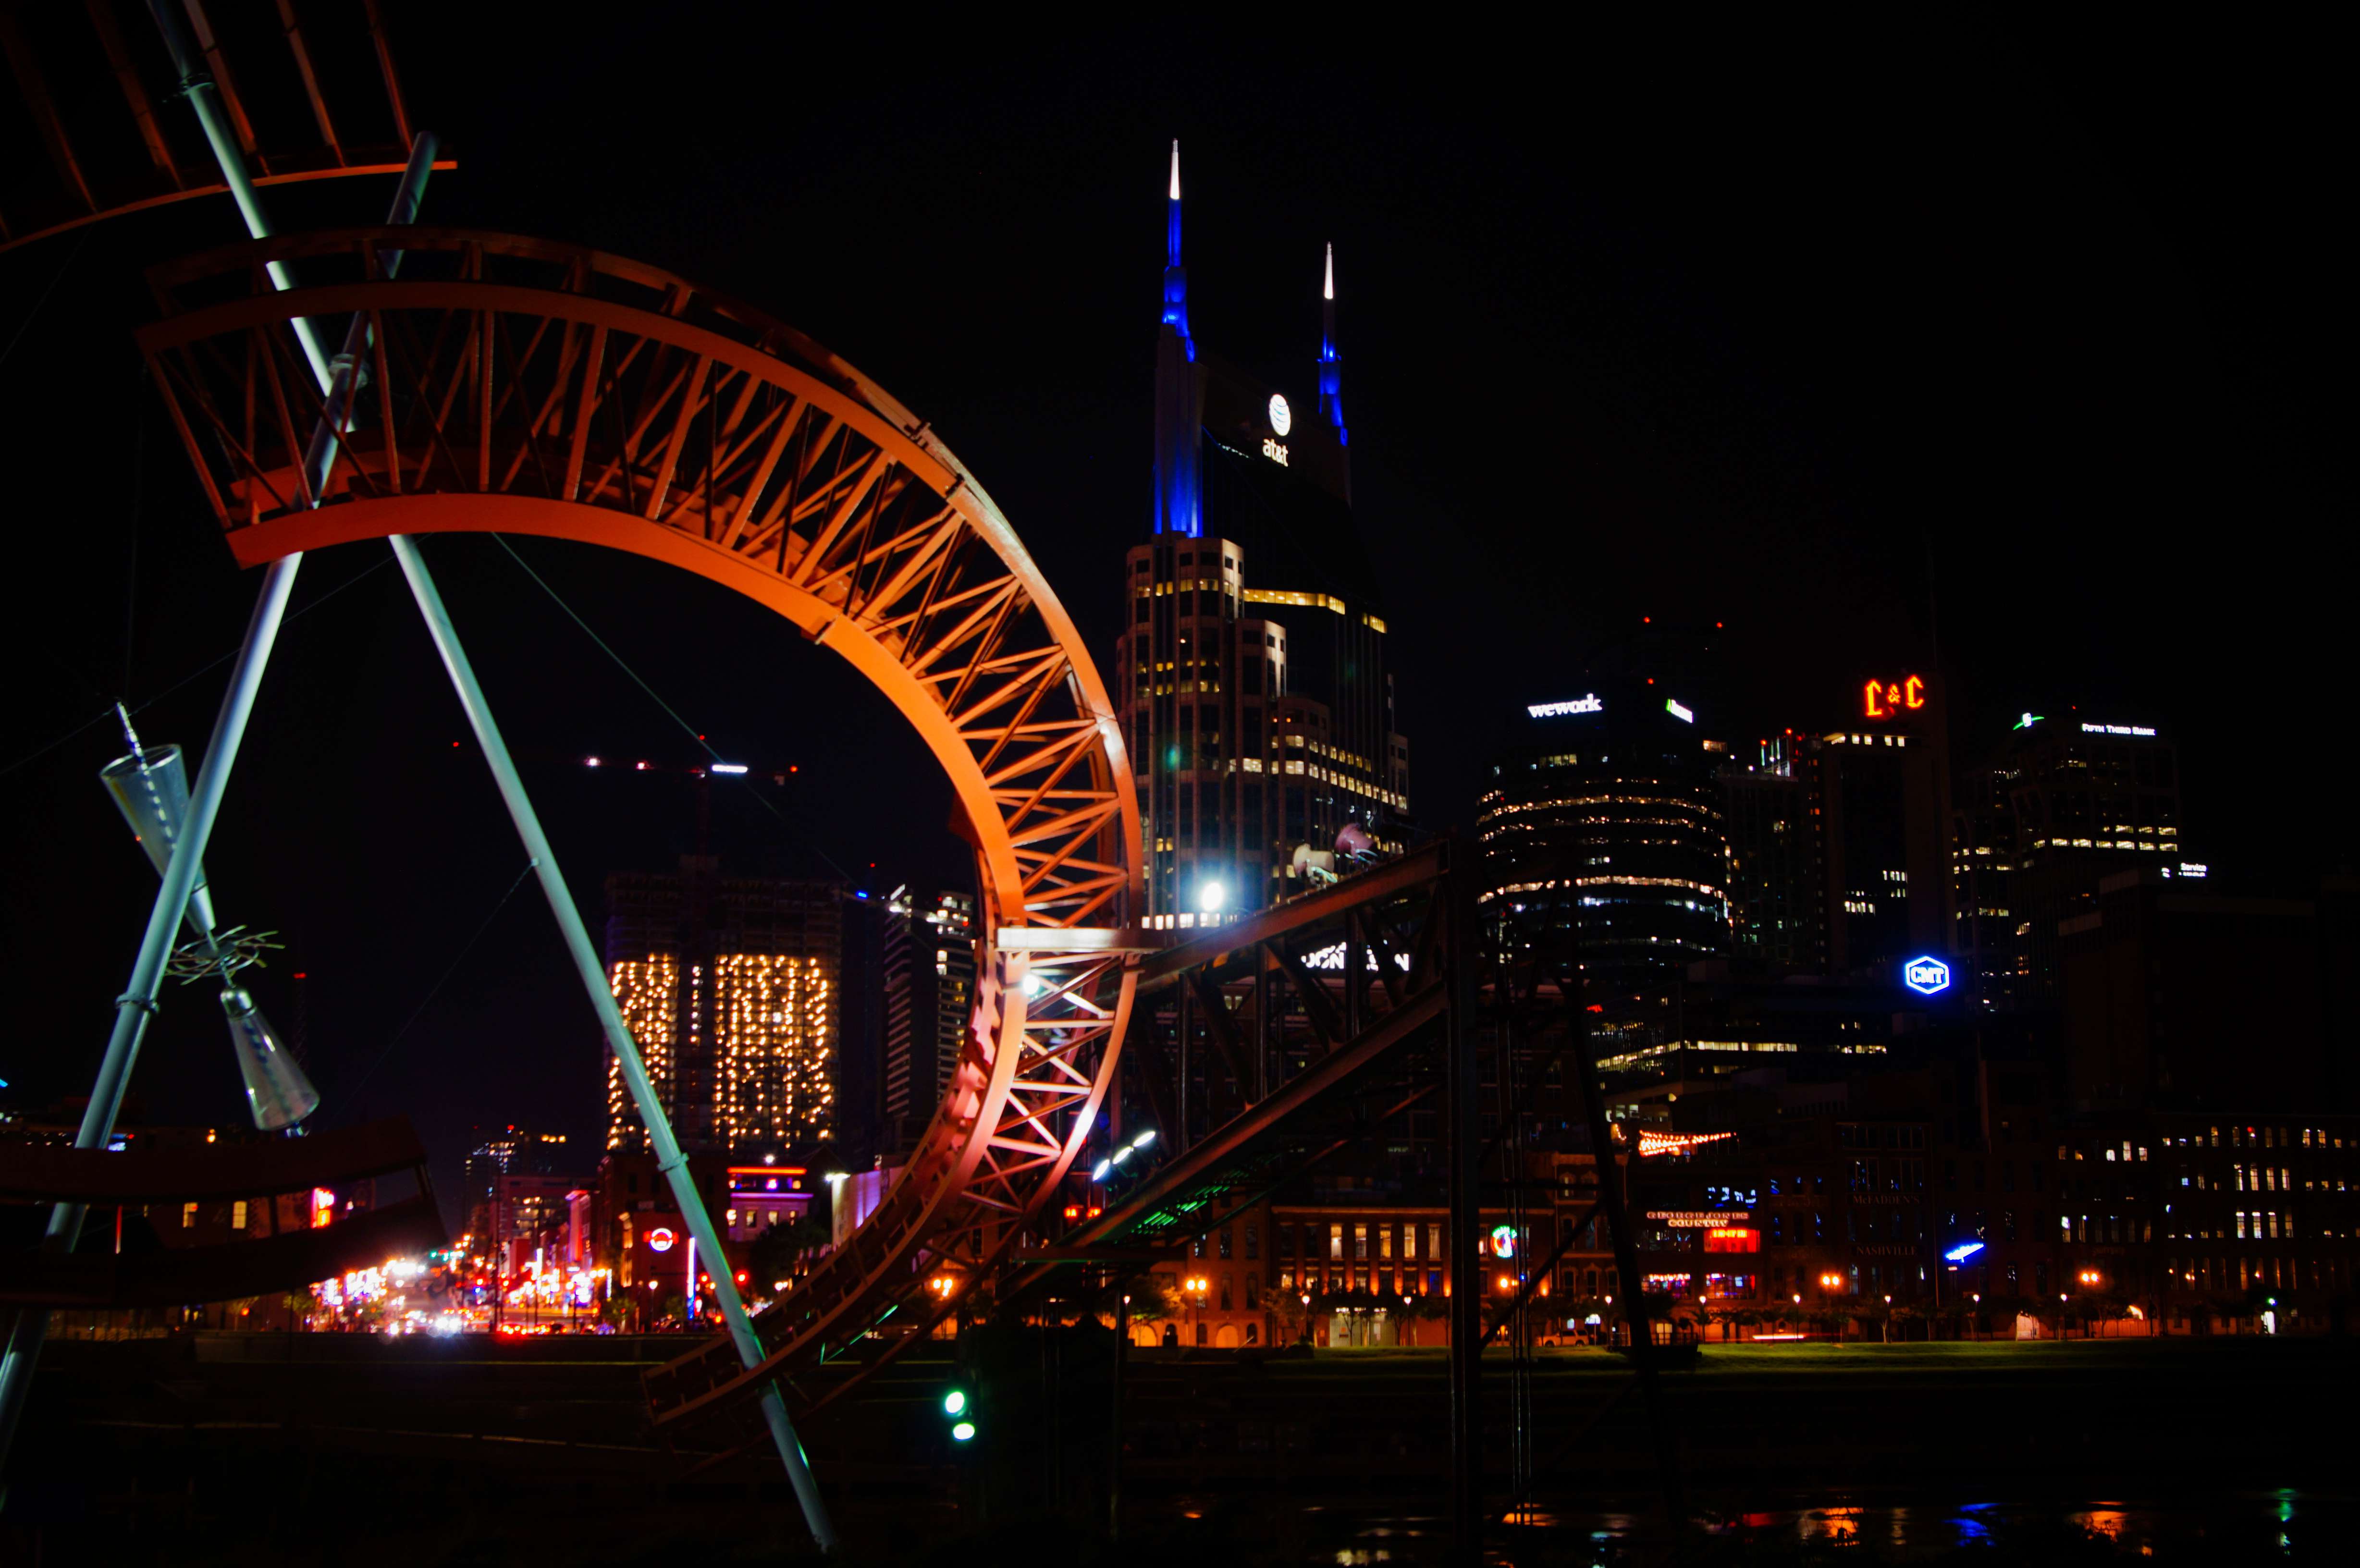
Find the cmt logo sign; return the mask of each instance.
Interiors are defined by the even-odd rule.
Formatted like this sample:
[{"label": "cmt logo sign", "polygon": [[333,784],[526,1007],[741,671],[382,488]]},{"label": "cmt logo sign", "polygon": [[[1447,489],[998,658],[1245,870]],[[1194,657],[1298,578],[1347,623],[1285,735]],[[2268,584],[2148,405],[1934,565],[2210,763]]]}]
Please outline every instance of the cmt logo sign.
[{"label": "cmt logo sign", "polygon": [[1873,678],[1864,686],[1864,716],[1870,719],[1885,719],[1926,707],[1926,681],[1922,676],[1911,674],[1894,683]]},{"label": "cmt logo sign", "polygon": [[1903,967],[1903,980],[1907,987],[1923,995],[1932,996],[1948,989],[1951,983],[1950,966],[1944,961],[1928,954],[1908,959]]}]

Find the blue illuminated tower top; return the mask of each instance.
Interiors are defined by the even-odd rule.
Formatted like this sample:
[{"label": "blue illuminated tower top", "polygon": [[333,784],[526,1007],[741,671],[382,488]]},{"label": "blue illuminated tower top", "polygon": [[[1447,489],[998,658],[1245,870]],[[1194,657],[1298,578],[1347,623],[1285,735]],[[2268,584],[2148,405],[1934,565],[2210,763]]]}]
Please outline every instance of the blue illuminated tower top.
[{"label": "blue illuminated tower top", "polygon": [[1185,275],[1181,254],[1181,212],[1177,140],[1172,146],[1167,225],[1167,261],[1164,274],[1155,387],[1156,416],[1153,532],[1199,537],[1202,530],[1199,440],[1203,395],[1187,321]]},{"label": "blue illuminated tower top", "polygon": [[1167,206],[1167,261],[1164,275],[1162,323],[1175,330],[1189,362],[1193,362],[1196,354],[1187,318],[1185,270],[1182,260],[1182,217],[1177,139],[1172,145]]},{"label": "blue illuminated tower top", "polygon": [[[1340,402],[1340,359],[1336,347],[1335,310],[1335,286],[1332,242],[1327,247],[1322,305],[1322,339],[1318,373],[1319,405],[1321,412],[1335,429],[1338,445],[1349,445],[1349,436]],[[1177,219],[1174,219],[1175,237]]]}]

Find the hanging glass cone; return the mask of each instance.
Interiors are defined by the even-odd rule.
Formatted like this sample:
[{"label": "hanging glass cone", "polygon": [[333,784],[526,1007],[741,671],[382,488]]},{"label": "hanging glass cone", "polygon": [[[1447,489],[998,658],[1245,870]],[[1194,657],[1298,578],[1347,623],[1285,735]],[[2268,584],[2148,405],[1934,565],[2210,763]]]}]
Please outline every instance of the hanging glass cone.
[{"label": "hanging glass cone", "polygon": [[[165,745],[119,757],[101,769],[100,778],[160,877],[165,873],[171,849],[187,819],[189,794],[183,757],[178,746]],[[187,913],[187,921],[200,938],[213,931],[215,924],[204,872],[200,866]]]},{"label": "hanging glass cone", "polygon": [[245,990],[232,985],[222,992],[222,1001],[255,1124],[263,1130],[279,1130],[297,1125],[315,1110],[320,1100],[316,1090]]}]

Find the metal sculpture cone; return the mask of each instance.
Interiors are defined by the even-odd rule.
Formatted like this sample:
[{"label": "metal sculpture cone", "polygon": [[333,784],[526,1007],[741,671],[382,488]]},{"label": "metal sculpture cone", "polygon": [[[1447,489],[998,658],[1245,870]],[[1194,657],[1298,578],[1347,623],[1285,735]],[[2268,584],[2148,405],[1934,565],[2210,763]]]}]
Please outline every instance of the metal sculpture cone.
[{"label": "metal sculpture cone", "polygon": [[[134,750],[106,765],[100,772],[101,779],[160,877],[189,815],[189,789],[181,749],[173,744],[143,750],[133,740]],[[186,913],[187,923],[201,938],[216,928],[205,873],[201,864]]]},{"label": "metal sculpture cone", "polygon": [[[253,955],[240,953],[235,931],[226,944],[215,938],[217,927],[203,871],[201,865],[183,919],[195,936],[201,971],[217,972],[224,983],[221,999],[251,1113],[257,1127],[271,1132],[294,1127],[317,1109],[320,1094],[246,991],[234,982],[235,972]],[[129,752],[103,768],[99,776],[161,877],[189,814],[189,791],[182,752],[176,745],[143,748],[126,713],[122,714]]]},{"label": "metal sculpture cone", "polygon": [[222,999],[249,1106],[257,1128],[278,1131],[297,1125],[317,1108],[320,1095],[245,989],[232,985],[223,991]]}]

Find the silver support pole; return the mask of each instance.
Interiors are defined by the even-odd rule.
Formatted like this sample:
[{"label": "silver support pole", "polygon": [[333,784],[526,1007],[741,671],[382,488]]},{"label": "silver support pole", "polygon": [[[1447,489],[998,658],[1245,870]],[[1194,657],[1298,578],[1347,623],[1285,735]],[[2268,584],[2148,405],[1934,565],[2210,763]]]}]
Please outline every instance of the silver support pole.
[{"label": "silver support pole", "polygon": [[[220,98],[218,88],[208,71],[199,64],[173,12],[174,0],[148,0],[148,8],[169,55],[183,93],[197,115],[207,140],[251,236],[259,240],[273,234]],[[291,323],[320,386],[326,390],[331,381],[330,362],[309,320],[298,317]],[[273,260],[267,267],[276,290],[286,291],[293,286],[285,264]]]},{"label": "silver support pole", "polygon": [[[754,1368],[765,1356],[728,1266],[725,1248],[646,1072],[637,1041],[620,1014],[611,986],[434,583],[414,539],[396,534],[390,542],[489,766],[617,1062],[662,1171],[700,1254],[716,1261],[713,1284],[729,1334],[745,1367]],[[763,1414],[814,1541],[825,1553],[834,1552],[837,1539],[778,1388],[772,1384],[760,1396]]]},{"label": "silver support pole", "polygon": [[[303,556],[299,552],[277,560],[269,568],[191,793],[188,825],[173,846],[126,992],[116,999],[116,1019],[74,1147],[97,1149],[109,1139],[180,926]],[[152,14],[252,237],[266,237],[271,233],[209,76],[194,69],[185,39],[165,0],[149,0]],[[343,355],[331,363],[308,320],[296,317],[292,324],[326,401],[325,416],[306,451],[305,473],[313,506],[324,493],[366,337],[366,321],[356,316],[347,332]],[[48,1310],[27,1305],[16,1312],[0,1364],[0,1467],[5,1467],[46,1334]],[[423,133],[413,140],[410,158],[388,213],[388,225],[411,222],[432,167],[436,139]],[[42,1245],[70,1253],[80,1238],[85,1206],[60,1203],[53,1207]],[[268,271],[277,290],[292,287],[287,269],[274,261]],[[399,266],[398,252],[386,256],[388,274]]]},{"label": "silver support pole", "polygon": [[[186,826],[176,839],[126,992],[115,999],[115,1023],[73,1147],[97,1149],[110,1137],[191,894],[301,560],[300,552],[272,562],[245,638],[192,792]],[[47,1331],[47,1309],[28,1305],[19,1311],[0,1365],[0,1463],[5,1463]],[[85,1209],[79,1203],[54,1204],[43,1246],[70,1252],[80,1237]]]}]

